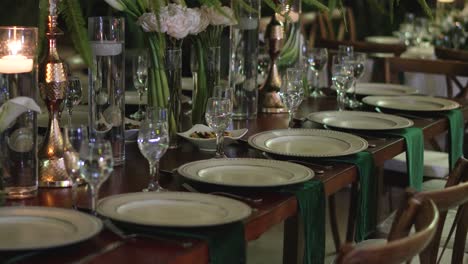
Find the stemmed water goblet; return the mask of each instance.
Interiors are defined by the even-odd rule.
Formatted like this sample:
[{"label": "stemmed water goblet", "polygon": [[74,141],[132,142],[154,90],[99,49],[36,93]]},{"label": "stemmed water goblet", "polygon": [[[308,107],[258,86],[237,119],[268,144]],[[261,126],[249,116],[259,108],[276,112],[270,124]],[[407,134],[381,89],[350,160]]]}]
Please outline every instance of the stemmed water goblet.
[{"label": "stemmed water goblet", "polygon": [[169,138],[167,114],[167,109],[156,107],[148,107],[146,113],[145,119],[141,122],[137,140],[139,149],[142,154],[149,162],[150,180],[147,188],[142,191],[147,192],[153,191],[158,192],[164,191],[166,190],[159,185],[159,160],[166,152],[169,146]]},{"label": "stemmed water goblet", "polygon": [[326,48],[313,48],[308,51],[307,56],[307,64],[313,74],[313,82],[312,80],[313,89],[312,93],[308,96],[316,98],[325,96],[324,95],[323,93],[320,89],[319,75],[325,66],[328,60],[328,53]]},{"label": "stemmed water goblet", "polygon": [[337,93],[337,103],[339,111],[344,111],[346,104],[346,92],[352,85],[354,81],[354,70],[352,64],[344,60],[339,59],[336,57],[333,58],[332,73],[332,81],[333,85],[336,89]]},{"label": "stemmed water goblet", "polygon": [[357,100],[356,95],[356,83],[364,74],[367,57],[365,53],[357,52],[352,53],[354,54],[344,57],[344,60],[348,62],[349,64],[353,65],[354,76],[355,80],[352,85],[351,91],[352,95],[347,102],[348,106],[352,109],[358,108],[362,106],[362,103]]},{"label": "stemmed water goblet", "polygon": [[208,99],[205,114],[205,118],[208,125],[214,132],[216,136],[216,153],[214,158],[226,158],[226,155],[224,153],[224,132],[231,122],[232,116],[232,104],[231,100],[223,97],[212,97]]},{"label": "stemmed water goblet", "polygon": [[297,68],[288,68],[286,76],[287,80],[286,84],[283,86],[279,92],[279,94],[285,107],[287,108],[288,112],[288,127],[292,127],[292,121],[294,113],[302,102],[304,95],[304,73],[303,69]]},{"label": "stemmed water goblet", "polygon": [[80,162],[79,153],[80,147],[83,142],[88,142],[88,132],[86,126],[81,125],[77,126],[65,126],[63,130],[64,132],[64,161],[65,167],[72,185],[71,184],[72,200],[72,207],[77,209],[77,189],[78,185],[82,182],[80,176]]},{"label": "stemmed water goblet", "polygon": [[82,88],[80,79],[76,77],[71,77],[68,81],[68,88],[67,86],[65,105],[67,109],[68,113],[68,125],[71,126],[72,118],[73,107],[79,105],[82,99]]},{"label": "stemmed water goblet", "polygon": [[133,119],[138,120],[143,120],[145,113],[142,109],[142,98],[147,88],[147,87],[149,60],[147,53],[142,52],[134,56],[132,63],[133,75],[133,82],[134,86],[138,93],[139,98],[138,105],[138,111],[129,116]]},{"label": "stemmed water goblet", "polygon": [[112,148],[110,142],[106,140],[95,139],[95,140],[83,142],[80,148],[79,158],[80,170],[80,174],[89,185],[91,193],[91,210],[94,215],[96,215],[96,207],[98,199],[99,190],[102,184],[108,179],[112,172],[114,163],[113,159]]}]

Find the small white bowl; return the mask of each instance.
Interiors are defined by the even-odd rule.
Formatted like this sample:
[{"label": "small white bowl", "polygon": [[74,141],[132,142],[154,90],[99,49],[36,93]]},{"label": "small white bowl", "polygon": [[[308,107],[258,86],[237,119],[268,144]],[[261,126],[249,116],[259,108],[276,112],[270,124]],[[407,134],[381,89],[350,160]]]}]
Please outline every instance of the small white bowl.
[{"label": "small white bowl", "polygon": [[[138,128],[136,129],[125,129],[125,141],[129,142],[133,142],[137,140],[138,136],[139,128]],[[134,119],[125,118],[125,124],[139,125],[137,126],[139,127],[140,123],[140,121],[132,120]]]},{"label": "small white bowl", "polygon": [[[216,139],[214,138],[204,139],[206,138],[194,138],[189,136],[194,132],[212,132],[212,129],[207,126],[200,124],[195,124],[190,130],[183,132],[177,134],[195,145],[201,150],[206,151],[216,151]],[[231,136],[224,136],[224,142],[225,146],[234,142],[234,141],[239,139],[246,134],[248,130],[247,128],[242,128],[244,129],[232,130],[228,131],[233,135]]]}]

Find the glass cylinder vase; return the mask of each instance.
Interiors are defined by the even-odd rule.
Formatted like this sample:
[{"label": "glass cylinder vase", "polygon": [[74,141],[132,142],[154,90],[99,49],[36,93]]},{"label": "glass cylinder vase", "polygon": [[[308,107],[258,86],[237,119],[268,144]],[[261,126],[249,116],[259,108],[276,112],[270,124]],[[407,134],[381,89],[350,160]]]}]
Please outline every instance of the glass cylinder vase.
[{"label": "glass cylinder vase", "polygon": [[233,119],[255,119],[257,115],[258,95],[258,85],[257,81],[258,67],[258,59],[259,45],[258,34],[260,15],[260,0],[249,0],[247,2],[252,9],[247,9],[238,2],[233,1],[233,5],[237,5],[232,9],[237,11],[238,25],[232,26],[231,33],[231,85],[234,89],[233,112]]},{"label": "glass cylinder vase", "polygon": [[88,20],[88,34],[90,39],[92,50],[93,62],[89,70],[89,117],[90,139],[97,138],[105,139],[111,142],[113,151],[114,165],[122,165],[125,160],[125,129],[124,124],[125,112],[125,83],[124,28],[124,19],[115,17],[90,17]]},{"label": "glass cylinder vase", "polygon": [[[38,182],[38,161],[37,122],[37,114],[33,111],[27,111],[22,114],[4,131],[0,133],[0,174],[3,178],[4,182],[4,188],[8,198],[16,199],[32,197],[37,194]],[[36,102],[38,97],[38,80],[36,55],[37,41],[37,28],[17,27],[0,27],[0,106],[8,100],[20,96],[30,97]]]},{"label": "glass cylinder vase", "polygon": [[170,142],[169,144],[169,148],[178,148],[178,137],[177,133],[180,132],[181,126],[182,115],[181,105],[182,87],[181,83],[182,63],[182,49],[167,49],[165,56],[165,66],[168,83],[170,94],[168,106],[169,115],[168,116]]},{"label": "glass cylinder vase", "polygon": [[220,64],[221,48],[218,46],[205,49],[199,38],[195,43],[193,52],[195,52],[194,58],[196,62],[191,64],[194,78],[196,77],[192,102],[192,125],[205,123],[205,119],[204,115],[206,107],[207,99],[212,96],[214,87],[220,84],[221,76]]}]

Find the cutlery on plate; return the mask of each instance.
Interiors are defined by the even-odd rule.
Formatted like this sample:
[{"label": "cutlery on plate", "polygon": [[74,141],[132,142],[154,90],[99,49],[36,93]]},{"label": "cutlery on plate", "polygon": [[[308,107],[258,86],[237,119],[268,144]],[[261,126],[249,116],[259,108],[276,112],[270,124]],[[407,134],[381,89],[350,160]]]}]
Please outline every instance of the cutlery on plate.
[{"label": "cutlery on plate", "polygon": [[[247,203],[254,204],[258,204],[263,202],[263,199],[261,198],[254,198],[246,197],[230,193],[226,192],[210,192],[209,194],[224,196],[230,198],[243,201]],[[192,186],[186,183],[183,183],[182,186],[183,187],[187,190],[191,192],[198,193],[202,193],[196,189]]]}]

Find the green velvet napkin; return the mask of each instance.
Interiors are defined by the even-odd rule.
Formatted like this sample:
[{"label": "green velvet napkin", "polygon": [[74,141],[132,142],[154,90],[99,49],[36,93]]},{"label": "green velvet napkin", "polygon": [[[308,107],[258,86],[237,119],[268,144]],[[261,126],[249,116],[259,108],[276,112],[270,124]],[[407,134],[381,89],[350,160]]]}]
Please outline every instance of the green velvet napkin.
[{"label": "green velvet napkin", "polygon": [[299,213],[302,218],[304,225],[304,239],[305,243],[304,264],[320,264],[324,263],[325,253],[325,197],[323,183],[318,180],[309,180],[311,181],[291,186],[284,187],[279,191],[294,194],[298,202],[299,208]]},{"label": "green velvet napkin", "polygon": [[210,264],[235,264],[246,263],[246,246],[244,234],[244,225],[241,221],[233,223],[219,226],[198,228],[151,228],[140,226],[129,225],[121,223],[117,224],[128,230],[164,236],[171,236],[193,238],[203,240],[208,243],[210,259]]},{"label": "green velvet napkin", "polygon": [[348,156],[334,158],[332,159],[325,159],[336,162],[343,162],[353,164],[358,168],[360,188],[358,198],[358,215],[355,238],[357,242],[364,240],[375,230],[377,221],[376,217],[377,209],[377,191],[374,162],[372,154],[366,151],[363,151],[356,154]]},{"label": "green velvet napkin", "polygon": [[456,162],[463,154],[464,127],[464,119],[462,113],[459,108],[454,110],[448,111],[441,114],[448,118],[449,122],[449,162],[450,170],[453,169]]},{"label": "green velvet napkin", "polygon": [[400,136],[405,139],[406,149],[406,157],[407,171],[409,179],[409,186],[417,190],[417,191],[421,191],[422,184],[423,180],[424,168],[424,139],[422,129],[414,127],[395,130],[391,130],[379,132],[379,134],[384,135]]}]

